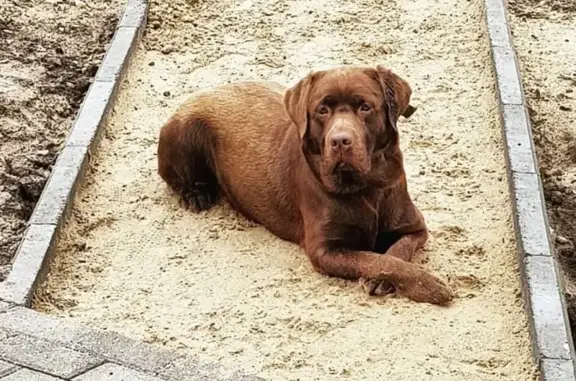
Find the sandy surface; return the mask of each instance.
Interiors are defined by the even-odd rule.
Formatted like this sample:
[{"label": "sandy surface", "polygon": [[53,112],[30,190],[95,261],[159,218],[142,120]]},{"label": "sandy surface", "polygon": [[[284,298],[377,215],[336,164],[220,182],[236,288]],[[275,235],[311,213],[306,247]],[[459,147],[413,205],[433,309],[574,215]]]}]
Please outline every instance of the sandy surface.
[{"label": "sandy surface", "polygon": [[529,104],[534,136],[543,179],[550,222],[556,234],[555,245],[560,258],[567,286],[569,310],[573,330],[576,334],[576,224],[576,139],[576,2],[569,0],[556,0],[555,3],[532,4],[529,2],[520,7],[513,4],[511,8],[515,46],[520,61],[525,90]]},{"label": "sandy surface", "polygon": [[60,0],[0,0],[0,281],[4,280],[10,268],[10,263],[34,207],[49,175],[56,156],[83,98],[105,52],[105,45],[111,37],[125,1],[109,0],[70,1]]},{"label": "sandy surface", "polygon": [[[223,0],[191,6],[176,0],[170,6],[152,2],[149,28],[129,73],[92,170],[79,194],[48,279],[36,297],[35,307],[55,315],[189,353],[276,380],[360,380],[525,381],[534,379],[526,320],[519,297],[519,279],[494,86],[480,0],[416,0],[408,2],[347,1]],[[282,241],[223,206],[199,215],[182,210],[156,173],[156,144],[160,126],[191,91],[230,81],[261,78],[292,84],[312,68],[354,63],[389,66],[412,83],[417,114],[400,124],[411,193],[428,221],[432,236],[427,248],[428,268],[449,279],[460,297],[451,309],[396,299],[367,297],[356,283],[327,278],[313,272],[305,255],[295,245]]]}]

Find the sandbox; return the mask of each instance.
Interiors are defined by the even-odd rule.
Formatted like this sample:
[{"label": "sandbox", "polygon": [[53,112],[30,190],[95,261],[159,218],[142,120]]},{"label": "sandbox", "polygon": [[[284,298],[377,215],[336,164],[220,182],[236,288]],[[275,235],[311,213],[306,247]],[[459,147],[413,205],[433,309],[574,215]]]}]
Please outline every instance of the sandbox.
[{"label": "sandbox", "polygon": [[[481,2],[421,0],[382,4],[370,1],[305,2],[269,1],[236,2],[225,0],[214,3],[151,3],[147,30],[136,52],[97,150],[92,152],[91,165],[76,196],[68,220],[62,228],[48,275],[34,297],[34,308],[60,318],[119,333],[158,346],[190,354],[272,380],[378,380],[531,380],[537,377],[531,351],[528,320],[523,304],[510,198],[492,70]],[[199,215],[183,210],[156,173],[156,146],[159,129],[174,109],[194,90],[242,79],[269,79],[289,85],[312,69],[343,64],[384,64],[412,83],[417,114],[399,124],[410,191],[428,223],[432,235],[426,249],[428,268],[449,280],[459,298],[447,309],[401,299],[368,297],[356,283],[321,276],[313,271],[304,253],[297,246],[277,239],[261,227],[242,219],[225,204]]]}]

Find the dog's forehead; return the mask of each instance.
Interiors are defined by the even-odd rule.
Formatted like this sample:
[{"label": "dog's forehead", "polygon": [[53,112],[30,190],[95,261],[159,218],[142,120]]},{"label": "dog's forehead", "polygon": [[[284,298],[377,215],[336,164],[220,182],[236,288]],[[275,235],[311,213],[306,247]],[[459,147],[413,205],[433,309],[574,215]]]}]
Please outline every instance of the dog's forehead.
[{"label": "dog's forehead", "polygon": [[366,99],[373,100],[378,99],[381,95],[381,90],[377,83],[365,71],[357,69],[335,69],[322,73],[317,80],[311,95],[314,100],[320,101],[328,96],[338,98],[360,97]]}]

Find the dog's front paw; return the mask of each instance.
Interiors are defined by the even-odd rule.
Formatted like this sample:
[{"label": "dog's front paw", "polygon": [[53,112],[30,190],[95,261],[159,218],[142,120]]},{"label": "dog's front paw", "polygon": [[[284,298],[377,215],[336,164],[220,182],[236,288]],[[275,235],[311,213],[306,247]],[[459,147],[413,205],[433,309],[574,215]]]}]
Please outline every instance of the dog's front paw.
[{"label": "dog's front paw", "polygon": [[395,292],[395,287],[390,281],[382,279],[368,279],[360,278],[359,282],[364,291],[369,295],[378,296],[384,296]]},{"label": "dog's front paw", "polygon": [[396,288],[399,293],[414,301],[442,305],[449,304],[454,298],[454,294],[450,288],[440,279],[424,270],[419,270],[415,276],[409,279],[396,284]]}]

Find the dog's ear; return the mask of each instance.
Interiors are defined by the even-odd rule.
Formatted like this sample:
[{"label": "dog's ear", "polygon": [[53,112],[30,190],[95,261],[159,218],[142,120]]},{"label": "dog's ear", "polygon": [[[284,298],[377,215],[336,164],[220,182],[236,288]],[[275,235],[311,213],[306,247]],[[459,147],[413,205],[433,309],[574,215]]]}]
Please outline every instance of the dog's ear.
[{"label": "dog's ear", "polygon": [[306,133],[308,126],[308,112],[307,108],[308,100],[308,96],[310,92],[315,75],[314,73],[310,73],[291,88],[287,90],[284,96],[284,105],[287,113],[293,123],[297,126],[300,138],[302,139]]},{"label": "dog's ear", "polygon": [[412,93],[410,85],[403,79],[390,70],[378,65],[375,70],[375,72],[383,92],[388,110],[389,120],[394,130],[397,130],[396,123],[399,117],[403,116],[406,118],[410,117],[416,110],[415,106],[410,105],[410,100]]}]

